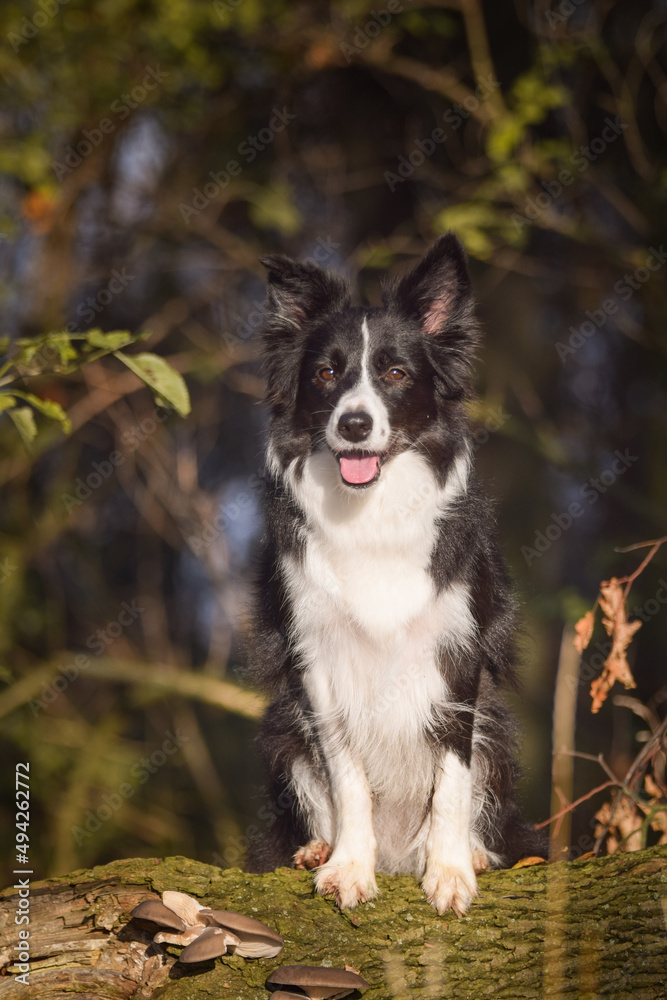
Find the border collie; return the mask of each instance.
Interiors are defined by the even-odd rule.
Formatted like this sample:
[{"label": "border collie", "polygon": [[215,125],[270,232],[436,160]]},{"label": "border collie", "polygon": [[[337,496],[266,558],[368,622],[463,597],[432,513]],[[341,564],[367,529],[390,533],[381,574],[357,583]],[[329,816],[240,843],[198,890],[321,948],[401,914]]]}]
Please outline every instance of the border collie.
[{"label": "border collie", "polygon": [[441,236],[410,274],[383,288],[383,308],[352,307],[348,287],[340,277],[276,254],[261,259],[269,274],[264,350],[270,419],[265,498],[267,529],[254,617],[252,675],[274,697],[260,731],[260,748],[268,770],[275,823],[249,850],[248,868],[263,872],[285,864],[314,869],[317,892],[334,895],[340,907],[352,907],[377,895],[375,872],[416,874],[435,910],[464,913],[476,893],[476,872],[513,863],[527,853],[542,853],[543,841],[521,819],[513,794],[516,781],[512,722],[497,689],[514,681],[513,607],[506,572],[493,535],[493,515],[475,480],[466,408],[478,335],[465,252],[452,233]]}]

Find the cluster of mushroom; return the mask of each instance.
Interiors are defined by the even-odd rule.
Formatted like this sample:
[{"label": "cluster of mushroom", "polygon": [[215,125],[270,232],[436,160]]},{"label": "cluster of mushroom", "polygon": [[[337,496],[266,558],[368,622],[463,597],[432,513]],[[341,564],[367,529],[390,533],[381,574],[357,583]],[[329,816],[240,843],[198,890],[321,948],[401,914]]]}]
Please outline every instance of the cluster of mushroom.
[{"label": "cluster of mushroom", "polygon": [[271,1000],[326,1000],[338,1000],[358,990],[366,989],[369,985],[361,976],[351,970],[322,967],[296,965],[279,967],[270,974],[266,981],[268,987],[273,990],[278,987],[271,995]]},{"label": "cluster of mushroom", "polygon": [[196,899],[182,892],[167,890],[162,895],[162,902],[155,899],[144,900],[131,911],[131,917],[141,926],[153,934],[153,941],[157,944],[165,943],[184,946],[179,961],[186,963],[194,963],[210,960],[231,952],[246,958],[274,958],[284,946],[283,938],[260,921],[232,911],[216,910],[201,905]]}]

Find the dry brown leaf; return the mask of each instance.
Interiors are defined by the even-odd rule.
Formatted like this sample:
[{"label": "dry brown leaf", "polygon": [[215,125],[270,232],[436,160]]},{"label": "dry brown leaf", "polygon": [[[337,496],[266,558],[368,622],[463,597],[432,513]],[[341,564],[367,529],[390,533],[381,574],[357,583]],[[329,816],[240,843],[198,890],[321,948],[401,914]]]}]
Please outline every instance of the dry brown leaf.
[{"label": "dry brown leaf", "polygon": [[601,584],[599,599],[599,603],[603,613],[602,621],[607,633],[612,639],[612,648],[604,664],[602,674],[591,685],[590,693],[592,698],[591,712],[595,714],[604,702],[610,689],[616,681],[623,683],[626,689],[636,688],[636,684],[629,666],[626,653],[633,636],[643,623],[639,620],[628,623],[622,584],[615,577]]},{"label": "dry brown leaf", "polygon": [[646,793],[657,802],[662,798],[662,793],[660,788],[650,773],[646,773],[644,779]]},{"label": "dry brown leaf", "polygon": [[583,617],[576,622],[575,627],[576,636],[574,640],[575,647],[579,653],[581,655],[588,646],[591,640],[594,628],[594,614],[593,610],[589,610]]},{"label": "dry brown leaf", "polygon": [[517,869],[534,865],[546,863],[546,859],[542,857],[536,856],[529,856],[519,860],[519,861],[512,866],[512,869]]},{"label": "dry brown leaf", "polygon": [[603,624],[610,636],[613,631],[615,618],[623,604],[623,588],[618,579],[613,577],[608,581],[601,583],[600,588],[600,592],[598,600],[603,614]]},{"label": "dry brown leaf", "polygon": [[662,845],[667,843],[667,803],[664,798],[660,788],[651,775],[647,773],[644,779],[645,789],[647,793],[651,798],[648,803],[640,803],[640,806],[645,815],[649,815],[656,806],[660,805],[662,808],[657,811],[650,821],[650,825],[653,830],[662,833],[657,844]]},{"label": "dry brown leaf", "polygon": [[642,816],[634,803],[624,795],[615,809],[612,822],[610,824],[611,806],[606,801],[594,816],[598,823],[595,830],[596,838],[600,836],[605,828],[609,824],[606,836],[606,847],[609,854],[620,852],[628,852],[640,850],[642,846],[642,840],[641,829],[643,821]]}]

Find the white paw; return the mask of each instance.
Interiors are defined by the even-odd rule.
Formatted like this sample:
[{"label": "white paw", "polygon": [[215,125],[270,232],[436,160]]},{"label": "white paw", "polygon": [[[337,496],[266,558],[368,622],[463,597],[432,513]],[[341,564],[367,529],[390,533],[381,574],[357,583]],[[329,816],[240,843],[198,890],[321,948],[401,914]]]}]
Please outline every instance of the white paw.
[{"label": "white paw", "polygon": [[476,847],[472,849],[473,868],[476,875],[488,870],[491,866],[491,860],[485,849]]},{"label": "white paw", "polygon": [[427,866],[426,872],[422,881],[422,887],[427,898],[440,915],[451,908],[459,917],[465,913],[477,892],[477,888],[475,874],[472,868],[464,868],[452,865],[430,862]]},{"label": "white paw", "polygon": [[354,908],[358,903],[367,901],[373,898],[378,894],[378,890],[373,867],[364,862],[345,860],[336,860],[334,855],[331,860],[319,868],[315,875],[315,886],[318,893],[322,895],[335,894],[336,901],[340,908]]},{"label": "white paw", "polygon": [[324,864],[329,858],[332,852],[332,848],[324,841],[313,839],[308,842],[305,846],[299,848],[295,854],[293,859],[294,867],[298,869],[304,869],[311,870]]}]

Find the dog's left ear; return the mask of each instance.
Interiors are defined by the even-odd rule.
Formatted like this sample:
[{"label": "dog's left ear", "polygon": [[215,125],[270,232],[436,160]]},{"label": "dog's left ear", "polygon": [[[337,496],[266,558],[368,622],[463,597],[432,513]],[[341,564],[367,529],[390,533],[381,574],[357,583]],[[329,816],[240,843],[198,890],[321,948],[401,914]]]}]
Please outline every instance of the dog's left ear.
[{"label": "dog's left ear", "polygon": [[457,237],[451,231],[439,238],[413,270],[385,291],[385,302],[411,318],[417,319],[424,333],[431,337],[444,332],[448,326],[467,320],[472,310],[472,292],[465,251]]},{"label": "dog's left ear", "polygon": [[439,238],[416,266],[404,277],[384,290],[385,305],[418,323],[424,335],[424,347],[438,379],[438,383],[447,398],[462,399],[469,393],[472,379],[472,368],[479,339],[479,329],[474,312],[474,304],[465,251],[457,237],[451,232]]}]

